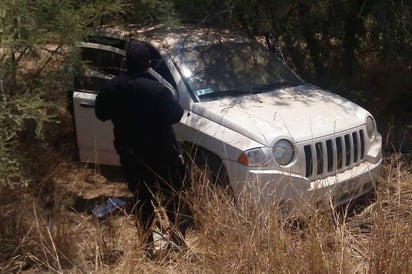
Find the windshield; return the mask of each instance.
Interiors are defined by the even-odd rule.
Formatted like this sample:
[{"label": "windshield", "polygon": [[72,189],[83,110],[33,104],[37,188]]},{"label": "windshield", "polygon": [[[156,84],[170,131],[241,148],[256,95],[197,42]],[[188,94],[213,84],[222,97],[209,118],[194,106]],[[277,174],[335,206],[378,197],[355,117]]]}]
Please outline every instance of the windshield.
[{"label": "windshield", "polygon": [[234,97],[254,93],[270,91],[280,87],[300,85],[303,82],[283,63],[273,54],[255,40],[250,42],[234,43],[225,43],[184,48],[177,50],[174,60],[181,73],[191,90],[200,100],[205,99],[212,99],[226,96],[230,96]]}]

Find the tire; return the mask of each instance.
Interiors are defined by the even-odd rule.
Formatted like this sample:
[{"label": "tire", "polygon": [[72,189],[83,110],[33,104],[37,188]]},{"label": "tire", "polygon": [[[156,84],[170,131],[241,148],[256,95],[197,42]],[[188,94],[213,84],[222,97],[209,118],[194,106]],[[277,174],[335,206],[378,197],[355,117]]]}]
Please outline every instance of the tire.
[{"label": "tire", "polygon": [[212,185],[220,188],[226,191],[232,192],[230,185],[229,178],[227,172],[221,159],[217,155],[202,148],[197,147],[193,147],[191,150],[186,152],[187,162],[190,168],[193,182],[199,182],[206,181]]}]

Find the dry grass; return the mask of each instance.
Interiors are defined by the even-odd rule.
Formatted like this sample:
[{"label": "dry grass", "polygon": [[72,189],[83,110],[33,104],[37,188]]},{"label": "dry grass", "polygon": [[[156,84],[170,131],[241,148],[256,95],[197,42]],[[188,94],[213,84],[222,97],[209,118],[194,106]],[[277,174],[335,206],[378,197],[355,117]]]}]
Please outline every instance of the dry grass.
[{"label": "dry grass", "polygon": [[[362,206],[352,207],[327,214],[315,214],[311,217],[299,220],[281,220],[276,213],[263,213],[246,200],[236,204],[225,194],[201,182],[191,189],[187,196],[194,213],[195,227],[186,237],[192,253],[179,253],[153,260],[146,258],[139,243],[140,236],[134,224],[134,217],[125,210],[101,220],[96,219],[88,210],[77,211],[73,209],[79,193],[92,187],[104,187],[110,184],[96,169],[64,163],[58,164],[45,180],[50,185],[41,197],[25,189],[2,189],[0,212],[0,272],[20,273],[50,272],[55,273],[410,273],[412,269],[412,221],[411,217],[412,203],[412,183],[411,164],[397,155],[386,160],[384,177],[377,187],[376,201],[367,207]],[[46,199],[53,200],[52,206],[44,207]],[[90,210],[91,203],[82,208]]]}]

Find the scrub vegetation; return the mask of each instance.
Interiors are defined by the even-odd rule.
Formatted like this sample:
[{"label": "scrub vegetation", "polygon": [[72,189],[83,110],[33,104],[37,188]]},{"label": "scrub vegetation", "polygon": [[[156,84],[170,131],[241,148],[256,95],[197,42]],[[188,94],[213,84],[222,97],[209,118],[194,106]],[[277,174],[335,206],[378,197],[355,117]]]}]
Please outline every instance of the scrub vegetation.
[{"label": "scrub vegetation", "polygon": [[[412,273],[412,165],[411,161],[412,145],[412,79],[411,3],[405,1],[316,0],[312,1],[202,1],[170,0],[128,1],[26,0],[0,1],[0,273],[9,273],[292,273]],[[275,210],[265,214],[247,198],[236,202],[210,185],[200,169],[193,186],[186,195],[194,213],[194,227],[186,239],[192,251],[160,256],[155,260],[148,260],[141,250],[133,216],[127,207],[117,210],[115,214],[98,219],[89,212],[95,204],[110,196],[122,196],[129,201],[118,169],[82,164],[77,161],[76,141],[68,94],[71,89],[74,64],[79,61],[71,54],[73,46],[99,24],[115,24],[132,23],[140,25],[161,24],[171,25],[184,23],[236,29],[258,38],[308,81],[343,95],[370,110],[377,120],[379,130],[384,136],[384,170],[381,180],[375,182],[377,192],[346,206],[326,213],[313,212],[310,217],[281,219]]]}]

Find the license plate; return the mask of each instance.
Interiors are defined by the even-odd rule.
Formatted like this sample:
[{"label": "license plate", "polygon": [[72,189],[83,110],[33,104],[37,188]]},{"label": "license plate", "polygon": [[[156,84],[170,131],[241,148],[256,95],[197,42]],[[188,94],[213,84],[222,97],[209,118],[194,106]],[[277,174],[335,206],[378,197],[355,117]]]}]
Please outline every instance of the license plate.
[{"label": "license plate", "polygon": [[355,180],[350,180],[339,184],[336,188],[336,193],[340,195],[343,194],[352,193],[356,191],[359,185],[359,179],[353,179]]}]

